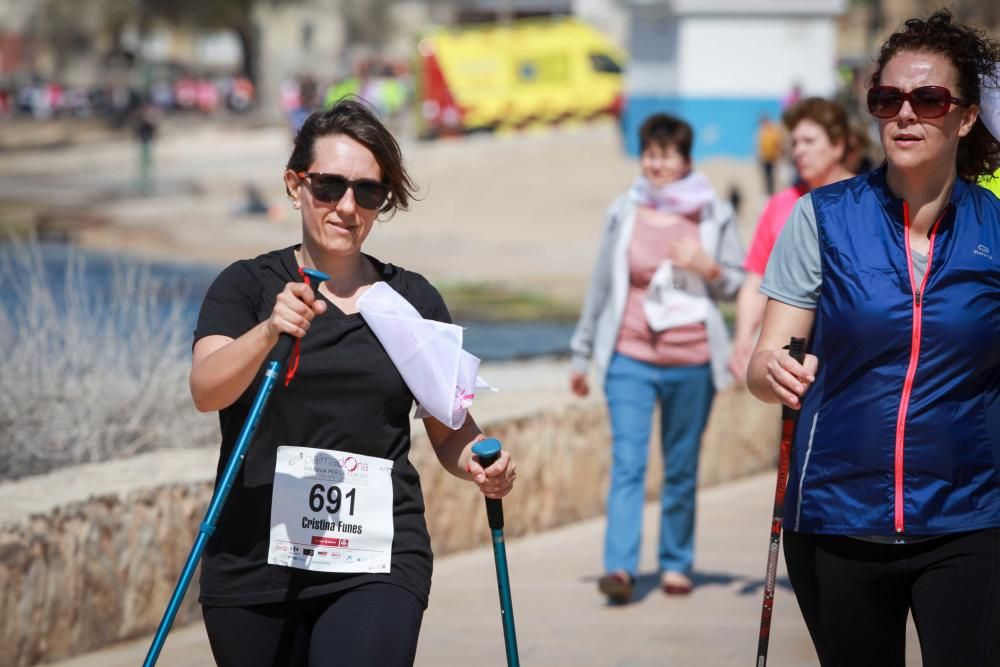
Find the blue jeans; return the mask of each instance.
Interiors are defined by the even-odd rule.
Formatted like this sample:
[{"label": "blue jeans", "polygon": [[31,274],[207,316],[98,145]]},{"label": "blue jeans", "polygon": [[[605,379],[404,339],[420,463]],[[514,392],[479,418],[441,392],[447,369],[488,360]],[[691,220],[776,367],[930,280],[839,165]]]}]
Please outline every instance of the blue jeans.
[{"label": "blue jeans", "polygon": [[656,366],[615,353],[610,363],[605,380],[605,391],[609,409],[613,440],[611,479],[608,497],[604,563],[606,573],[621,570],[635,576],[638,567],[645,479],[653,410],[658,400],[661,407],[661,443],[664,465],[664,481],[661,496],[660,542],[658,559],[660,571],[690,572],[693,564],[695,507],[695,494],[700,443],[715,392],[709,365],[685,366]]}]

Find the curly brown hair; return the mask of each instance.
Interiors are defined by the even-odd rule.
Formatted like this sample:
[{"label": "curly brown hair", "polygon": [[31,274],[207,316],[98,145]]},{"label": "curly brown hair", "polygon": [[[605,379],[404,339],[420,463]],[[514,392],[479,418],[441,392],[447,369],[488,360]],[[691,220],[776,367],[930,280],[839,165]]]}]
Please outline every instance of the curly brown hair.
[{"label": "curly brown hair", "polygon": [[[902,29],[894,33],[882,44],[876,63],[876,69],[869,82],[871,86],[879,85],[883,69],[892,58],[902,52],[922,52],[938,54],[948,59],[957,70],[960,90],[954,93],[977,105],[981,102],[981,77],[994,80],[997,64],[1000,60],[1000,42],[987,36],[984,32],[968,26],[953,23],[953,16],[946,8],[935,12],[926,20],[908,19]],[[977,120],[970,133],[960,140],[956,162],[958,176],[973,181],[980,176],[993,173],[1000,165],[1000,141],[989,133],[981,119]]]}]

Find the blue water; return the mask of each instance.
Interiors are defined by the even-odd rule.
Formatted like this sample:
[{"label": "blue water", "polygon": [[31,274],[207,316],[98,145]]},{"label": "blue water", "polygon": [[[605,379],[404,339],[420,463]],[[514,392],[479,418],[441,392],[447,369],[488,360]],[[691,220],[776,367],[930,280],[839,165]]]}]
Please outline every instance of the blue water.
[{"label": "blue water", "polygon": [[[69,288],[99,303],[124,296],[115,293],[115,285],[121,286],[122,281],[142,274],[141,285],[154,308],[150,316],[166,322],[177,309],[188,331],[193,331],[204,294],[220,269],[188,264],[140,261],[108,253],[85,251],[60,243],[42,243],[30,246],[0,243],[0,306],[8,317],[15,321],[22,311],[25,283],[41,278],[46,281],[57,303],[65,303],[68,274],[71,279]],[[465,329],[465,349],[485,361],[500,361],[567,354],[573,323],[543,321],[527,322],[459,322]],[[102,309],[95,309],[95,317],[102,317]]]}]

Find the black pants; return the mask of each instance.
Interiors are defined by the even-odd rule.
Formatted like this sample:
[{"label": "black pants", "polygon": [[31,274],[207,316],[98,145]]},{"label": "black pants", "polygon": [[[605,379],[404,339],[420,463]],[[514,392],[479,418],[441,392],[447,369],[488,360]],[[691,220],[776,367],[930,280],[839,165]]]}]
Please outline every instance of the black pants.
[{"label": "black pants", "polygon": [[766,193],[769,197],[774,194],[775,183],[774,182],[774,170],[775,164],[774,162],[762,161],[761,163],[765,186]]},{"label": "black pants", "polygon": [[784,535],[786,564],[796,597],[823,667],[904,667],[906,615],[912,611],[925,667],[1000,667],[1000,529],[989,529],[905,545],[883,545],[840,536],[810,535],[786,531]]},{"label": "black pants", "polygon": [[355,667],[376,665],[390,667],[410,667],[414,662],[419,631],[424,608],[422,602],[411,592],[390,583],[371,583],[335,595],[312,599],[241,607],[203,607],[203,615],[215,661],[222,667],[316,667],[328,665]]}]

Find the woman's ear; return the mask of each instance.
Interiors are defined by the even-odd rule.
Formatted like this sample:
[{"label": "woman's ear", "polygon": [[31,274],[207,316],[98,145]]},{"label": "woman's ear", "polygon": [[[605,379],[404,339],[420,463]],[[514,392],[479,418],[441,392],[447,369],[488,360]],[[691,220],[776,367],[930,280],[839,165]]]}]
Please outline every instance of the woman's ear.
[{"label": "woman's ear", "polygon": [[838,163],[843,164],[847,156],[849,147],[847,138],[843,138],[833,144]]},{"label": "woman's ear", "polygon": [[980,110],[979,106],[971,103],[965,110],[962,116],[962,122],[959,129],[959,138],[967,136],[972,129],[977,119],[979,118]]},{"label": "woman's ear", "polygon": [[299,204],[299,191],[301,187],[301,181],[296,173],[290,169],[286,169],[284,173],[284,180],[286,187],[286,193],[289,198],[293,200],[295,208],[298,208]]}]

